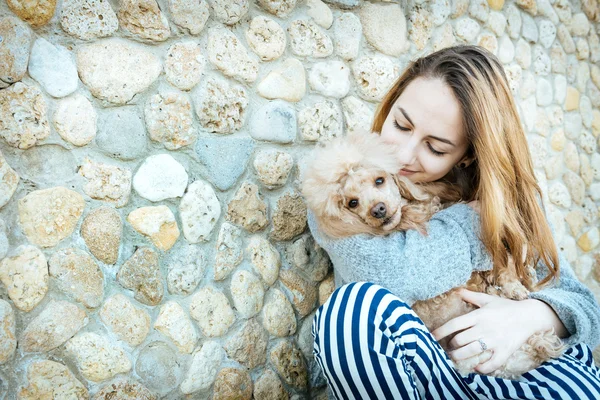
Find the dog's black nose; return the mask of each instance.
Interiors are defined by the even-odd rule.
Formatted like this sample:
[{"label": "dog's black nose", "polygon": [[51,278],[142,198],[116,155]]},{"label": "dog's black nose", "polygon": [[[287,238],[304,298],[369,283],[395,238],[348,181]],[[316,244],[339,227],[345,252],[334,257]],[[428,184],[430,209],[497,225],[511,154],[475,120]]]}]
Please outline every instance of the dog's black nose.
[{"label": "dog's black nose", "polygon": [[376,218],[381,219],[381,218],[385,218],[386,214],[386,207],[384,203],[381,202],[377,204],[370,210],[371,215]]}]

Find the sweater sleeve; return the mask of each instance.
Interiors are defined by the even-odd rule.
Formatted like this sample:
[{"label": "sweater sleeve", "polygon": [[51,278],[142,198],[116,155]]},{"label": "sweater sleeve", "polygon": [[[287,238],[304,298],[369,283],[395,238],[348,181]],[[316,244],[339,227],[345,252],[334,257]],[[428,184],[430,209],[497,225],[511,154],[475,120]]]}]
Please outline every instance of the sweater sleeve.
[{"label": "sweater sleeve", "polygon": [[[571,335],[562,341],[569,346],[582,342],[594,349],[600,342],[600,307],[592,292],[577,278],[565,256],[559,250],[559,259],[560,273],[558,281],[537,292],[530,293],[529,297],[543,301],[549,305],[556,313]],[[548,270],[541,261],[536,267],[537,276],[540,281],[548,274]]]},{"label": "sweater sleeve", "polygon": [[491,270],[491,260],[487,251],[479,238],[480,222],[478,213],[466,204],[455,204],[433,215],[428,224],[426,236],[415,230],[396,231],[384,236],[377,236],[362,234],[339,239],[332,239],[319,230],[314,214],[309,211],[308,216],[309,227],[317,243],[328,252],[337,274],[341,274],[343,281],[369,281],[383,286],[411,305],[415,301],[434,297],[466,282],[474,270]]}]

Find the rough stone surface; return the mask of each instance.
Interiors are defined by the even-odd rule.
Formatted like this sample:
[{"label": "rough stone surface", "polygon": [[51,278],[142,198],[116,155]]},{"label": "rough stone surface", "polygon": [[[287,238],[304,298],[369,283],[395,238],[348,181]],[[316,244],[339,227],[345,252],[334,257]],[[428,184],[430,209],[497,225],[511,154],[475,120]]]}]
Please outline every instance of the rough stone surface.
[{"label": "rough stone surface", "polygon": [[3,43],[0,47],[0,89],[21,80],[26,73],[29,57],[29,50],[31,46],[31,33],[27,26],[17,18],[12,16],[8,16],[0,19],[0,34],[3,38]]},{"label": "rough stone surface", "polygon": [[313,310],[317,297],[317,288],[311,283],[292,270],[280,270],[280,280],[292,295],[292,301],[301,318],[307,315]]},{"label": "rough stone surface", "polygon": [[117,260],[122,234],[123,227],[119,213],[110,207],[103,206],[95,209],[88,214],[84,219],[81,226],[81,235],[91,253],[98,259],[106,264],[115,264]]},{"label": "rough stone surface", "polygon": [[19,175],[13,170],[4,157],[4,156],[0,151],[0,207],[2,207],[8,203],[12,197],[16,190],[20,179]]},{"label": "rough stone surface", "polygon": [[14,255],[4,258],[0,263],[0,279],[8,291],[8,295],[18,309],[27,312],[31,311],[44,297],[48,289],[48,271],[46,258],[42,252],[36,247],[29,245],[21,245],[14,251]]},{"label": "rough stone surface", "polygon": [[18,398],[23,400],[46,399],[65,399],[82,400],[89,399],[89,394],[86,388],[65,365],[49,360],[33,361],[28,367],[27,374],[28,387],[22,387],[18,394]]},{"label": "rough stone surface", "polygon": [[50,135],[50,129],[46,113],[46,103],[40,90],[35,86],[31,86],[18,82],[8,88],[0,91],[0,136],[11,146],[21,149],[27,149],[37,144],[37,142],[44,140]]},{"label": "rough stone surface", "polygon": [[173,213],[166,205],[152,207],[142,207],[132,211],[127,217],[127,221],[131,224],[134,229],[145,236],[147,236],[156,247],[164,251],[168,250],[173,246],[180,235],[179,229]]},{"label": "rough stone surface", "polygon": [[267,208],[265,203],[261,198],[258,192],[258,186],[249,182],[244,182],[229,203],[226,218],[235,224],[240,225],[249,232],[256,232],[263,229],[268,224],[267,215]]},{"label": "rough stone surface", "polygon": [[247,42],[251,49],[260,57],[262,61],[270,61],[279,58],[284,52],[286,45],[286,36],[282,27],[273,19],[263,16],[255,16],[250,22],[249,28],[245,33]]},{"label": "rough stone surface", "polygon": [[77,71],[74,60],[68,50],[61,46],[55,46],[43,38],[40,38],[35,41],[31,51],[28,68],[29,75],[39,83],[47,93],[54,97],[64,97],[72,93],[77,89],[78,83]]},{"label": "rough stone surface", "polygon": [[156,0],[121,0],[119,10],[117,15],[122,28],[143,39],[154,41],[164,41],[170,37],[170,29],[168,20],[165,14],[163,14]]},{"label": "rough stone surface", "polygon": [[208,0],[212,9],[212,15],[218,21],[228,25],[233,25],[235,24],[246,15],[249,9],[249,0],[236,0],[232,1],[224,0]]},{"label": "rough stone surface", "polygon": [[266,369],[254,383],[254,398],[258,399],[281,400],[285,400],[289,399],[289,395],[283,385],[280,379],[275,372],[270,369]]},{"label": "rough stone surface", "polygon": [[333,14],[330,8],[324,3],[320,0],[308,0],[307,5],[309,9],[307,13],[318,25],[325,29],[329,29],[333,22]]},{"label": "rough stone surface", "polygon": [[145,346],[140,352],[136,362],[135,371],[145,385],[150,389],[160,395],[165,395],[178,386],[182,382],[184,371],[184,365],[178,358],[175,349],[163,342],[158,341],[154,341]]},{"label": "rough stone surface", "polygon": [[195,108],[202,127],[214,133],[230,134],[240,129],[244,123],[245,119],[246,109],[248,102],[247,93],[243,87],[236,85],[230,85],[227,81],[214,79],[208,79],[200,89],[195,98]]},{"label": "rough stone surface", "polygon": [[281,259],[277,250],[264,238],[254,235],[250,240],[246,250],[249,256],[251,262],[254,268],[260,275],[265,283],[269,286],[274,284],[278,277],[279,269],[281,266]]},{"label": "rough stone surface", "polygon": [[[167,150],[175,150],[191,144],[196,140],[197,132],[193,125],[193,113],[191,102],[184,95],[174,92],[170,92],[162,94],[157,94],[151,97],[146,104],[145,111],[145,118],[146,126],[152,140],[162,143]],[[179,80],[180,86],[188,87],[192,87],[198,82],[188,83],[183,83]]]},{"label": "rough stone surface", "polygon": [[279,100],[275,100],[267,103],[254,112],[250,121],[250,133],[251,137],[257,140],[286,144],[284,143],[292,143],[296,137],[297,126],[296,113],[293,107],[284,101]]},{"label": "rough stone surface", "polygon": [[220,216],[221,212],[220,204],[212,187],[206,181],[198,180],[188,186],[188,190],[183,197],[179,206],[184,235],[187,240],[192,243],[196,243],[200,241],[207,241]]},{"label": "rough stone surface", "polygon": [[226,76],[231,77],[240,81],[251,83],[256,80],[258,73],[258,61],[250,55],[235,34],[225,28],[210,28],[208,35],[208,53],[210,62],[222,72]]},{"label": "rough stone surface", "polygon": [[7,3],[10,9],[20,18],[27,22],[34,27],[39,27],[48,23],[54,14],[56,5],[56,0],[27,1],[25,0],[7,0]]},{"label": "rough stone surface", "polygon": [[194,352],[190,366],[186,376],[180,387],[181,391],[185,394],[190,394],[202,390],[208,389],[215,379],[222,362],[225,357],[225,353],[222,347],[215,341],[205,341],[200,349]]},{"label": "rough stone surface", "polygon": [[346,96],[350,89],[350,69],[346,64],[340,61],[326,61],[326,62],[315,63],[309,74],[309,82],[312,89],[321,94],[327,97],[341,98]]},{"label": "rough stone surface", "polygon": [[249,400],[252,398],[253,386],[251,378],[247,371],[235,368],[223,368],[217,375],[214,385],[213,400],[237,399],[242,400]]},{"label": "rough stone surface", "polygon": [[298,119],[302,139],[308,141],[326,141],[342,135],[342,114],[336,104],[330,100],[326,100],[305,108],[299,112]]},{"label": "rough stone surface", "polygon": [[59,250],[53,254],[48,263],[49,267],[49,273],[58,288],[74,300],[81,303],[88,308],[93,308],[97,307],[101,304],[104,294],[104,275],[101,269],[89,254],[84,251],[77,248],[68,248]]},{"label": "rough stone surface", "polygon": [[85,193],[92,198],[104,201],[118,208],[125,206],[129,201],[131,191],[132,179],[132,174],[130,170],[122,167],[96,162],[86,157],[78,172],[82,176],[87,179],[83,188]]},{"label": "rough stone surface", "polygon": [[300,389],[306,388],[308,384],[308,374],[306,364],[302,354],[296,344],[288,340],[281,340],[270,352],[270,359],[277,371],[280,377],[290,386]]},{"label": "rough stone surface", "polygon": [[273,214],[273,229],[270,236],[275,240],[290,240],[304,231],[307,223],[306,216],[306,205],[299,194],[293,193],[287,193],[278,199],[276,208]]},{"label": "rough stone surface", "polygon": [[286,257],[289,263],[300,270],[310,279],[315,282],[320,282],[325,278],[332,266],[327,254],[314,240],[311,236],[302,236],[291,244],[286,251]]},{"label": "rough stone surface", "polygon": [[168,4],[170,12],[171,20],[177,25],[188,30],[193,35],[199,35],[204,28],[210,14],[208,1],[190,2],[186,0],[169,0]]},{"label": "rough stone surface", "polygon": [[183,353],[192,353],[198,338],[196,331],[192,323],[181,306],[176,301],[169,301],[162,306],[157,318],[154,323],[154,328],[172,340],[179,351]]},{"label": "rough stone surface", "polygon": [[227,222],[223,222],[220,229],[216,244],[216,250],[214,270],[214,280],[218,281],[226,278],[241,262],[243,258],[242,243],[242,233],[241,229]]},{"label": "rough stone surface", "polygon": [[62,301],[50,301],[40,314],[39,314],[30,322],[22,333],[19,339],[20,346],[27,352],[46,352],[58,347],[64,343],[77,333],[88,322],[86,312],[73,303]]},{"label": "rough stone surface", "polygon": [[352,65],[352,71],[355,79],[355,83],[358,90],[358,94],[364,99],[370,101],[377,102],[381,101],[383,97],[393,82],[396,77],[396,70],[390,59],[379,56],[363,56],[355,61]]},{"label": "rough stone surface", "polygon": [[234,273],[231,280],[230,289],[235,308],[240,316],[247,319],[252,317],[258,313],[263,307],[264,293],[264,288],[259,278],[249,271],[241,270]]},{"label": "rough stone surface", "polygon": [[157,400],[157,396],[140,383],[133,380],[123,379],[119,379],[105,386],[93,396],[93,400]]},{"label": "rough stone surface", "polygon": [[118,28],[118,20],[116,15],[108,1],[86,0],[63,0],[61,9],[60,20],[61,28],[70,35],[83,40],[89,40],[109,36],[116,32]]},{"label": "rough stone surface", "polygon": [[54,115],[54,125],[57,131],[62,138],[76,146],[83,146],[88,144],[95,138],[97,131],[97,114],[89,100],[84,96],[80,94],[75,94],[62,100],[61,100]]},{"label": "rough stone surface", "polygon": [[159,304],[162,299],[164,290],[162,280],[161,273],[158,262],[158,254],[150,248],[140,247],[135,252],[121,267],[116,276],[117,280],[123,287],[134,291],[134,298],[144,304],[152,306]]},{"label": "rough stone surface", "polygon": [[188,175],[184,167],[179,163],[169,154],[159,154],[148,157],[140,167],[133,178],[133,187],[139,195],[151,201],[156,202],[170,198],[182,196],[188,183]]},{"label": "rough stone surface", "polygon": [[333,26],[334,42],[334,50],[337,55],[346,60],[351,60],[356,59],[359,53],[361,37],[362,37],[362,26],[359,17],[352,13],[342,13],[339,17],[335,19]]},{"label": "rough stone surface", "polygon": [[287,17],[293,10],[296,5],[297,0],[258,0],[258,4],[271,14],[275,15],[280,18]]},{"label": "rough stone surface", "polygon": [[204,335],[210,337],[216,337],[221,336],[226,333],[229,328],[235,321],[235,315],[226,296],[221,292],[212,286],[207,286],[202,288],[193,295],[190,304],[190,314],[197,322]]},{"label": "rough stone surface", "polygon": [[171,294],[175,294],[187,296],[195,290],[204,276],[206,268],[206,261],[204,255],[199,247],[194,245],[186,244],[177,252],[170,252],[164,260],[163,264],[168,267],[167,283],[168,289]]},{"label": "rough stone surface", "polygon": [[79,48],[76,55],[79,77],[95,97],[117,104],[126,104],[137,94],[147,89],[158,77],[162,70],[161,62],[157,57],[148,51],[119,39],[105,39]]},{"label": "rough stone surface", "polygon": [[13,355],[17,346],[17,341],[15,333],[16,329],[15,314],[9,302],[0,299],[0,364],[7,362]]},{"label": "rough stone surface", "polygon": [[250,319],[227,341],[224,348],[229,358],[233,359],[250,369],[252,369],[266,362],[266,352],[268,340],[267,332],[263,328],[255,319]]},{"label": "rough stone surface", "polygon": [[258,85],[257,90],[258,94],[267,99],[280,99],[292,102],[298,102],[304,97],[306,90],[306,75],[304,67],[300,61],[294,58],[288,58],[270,72]]},{"label": "rough stone surface", "polygon": [[284,294],[279,289],[273,288],[267,294],[265,304],[262,313],[264,328],[272,335],[278,337],[285,337],[296,333],[297,323],[293,308],[290,302]]},{"label": "rough stone surface", "polygon": [[72,355],[75,360],[81,374],[87,379],[93,382],[98,382],[109,379],[117,374],[127,372],[132,369],[132,364],[127,354],[119,347],[111,343],[107,337],[91,332],[85,332],[79,334],[68,341],[65,346],[68,353]]},{"label": "rough stone surface", "polygon": [[64,187],[51,188],[33,191],[18,201],[19,222],[24,233],[33,244],[43,247],[52,247],[72,234],[83,212],[85,201],[80,194]]},{"label": "rough stone surface", "polygon": [[383,3],[371,3],[367,2],[361,9],[360,14],[360,20],[362,24],[363,32],[366,39],[370,44],[382,53],[392,56],[399,56],[408,48],[406,20],[404,13],[400,5],[392,3],[387,4]]},{"label": "rough stone surface", "polygon": [[105,301],[100,310],[99,315],[103,323],[121,340],[125,342],[132,347],[136,347],[144,341],[149,332],[150,326],[150,315],[143,309],[137,308],[127,297],[121,294],[116,294]]},{"label": "rough stone surface", "polygon": [[305,19],[299,19],[291,22],[287,30],[290,38],[290,46],[293,53],[298,56],[303,57],[310,57],[321,58],[330,56],[333,52],[333,43],[330,37],[315,23],[311,20]]},{"label": "rough stone surface", "polygon": [[291,154],[273,149],[267,149],[258,152],[254,160],[253,165],[259,180],[263,185],[270,189],[276,188],[284,185],[287,181],[294,163],[294,160]]}]

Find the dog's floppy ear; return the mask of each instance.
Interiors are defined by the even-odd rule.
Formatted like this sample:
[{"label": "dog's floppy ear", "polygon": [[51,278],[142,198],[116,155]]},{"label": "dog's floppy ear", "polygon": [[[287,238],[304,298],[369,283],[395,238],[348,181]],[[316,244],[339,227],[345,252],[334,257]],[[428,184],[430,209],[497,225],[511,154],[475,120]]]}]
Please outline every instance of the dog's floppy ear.
[{"label": "dog's floppy ear", "polygon": [[430,195],[425,191],[421,188],[409,180],[409,179],[399,175],[394,175],[394,180],[400,191],[401,196],[406,199],[410,201],[424,201],[430,199]]}]

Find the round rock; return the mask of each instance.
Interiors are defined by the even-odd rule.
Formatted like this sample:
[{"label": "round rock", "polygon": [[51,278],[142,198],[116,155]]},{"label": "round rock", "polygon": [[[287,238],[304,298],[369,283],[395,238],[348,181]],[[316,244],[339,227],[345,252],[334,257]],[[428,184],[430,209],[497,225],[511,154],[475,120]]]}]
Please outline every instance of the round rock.
[{"label": "round rock", "polygon": [[273,347],[270,353],[270,359],[277,371],[280,377],[289,385],[298,389],[306,389],[308,385],[308,372],[304,358],[298,347],[292,342],[288,340],[283,340]]},{"label": "round rock", "polygon": [[220,216],[221,210],[219,201],[212,187],[206,181],[198,180],[190,184],[186,193],[181,200],[179,207],[182,223],[184,235],[187,241],[193,243],[209,240],[210,235]]},{"label": "round rock", "polygon": [[216,251],[214,269],[214,280],[217,281],[225,279],[241,262],[243,258],[243,256],[241,229],[227,222],[223,222],[220,229],[216,245]]},{"label": "round rock", "polygon": [[237,85],[230,85],[227,81],[220,79],[208,79],[196,94],[194,103],[201,126],[210,131],[210,132],[228,134],[232,133],[240,129],[244,123],[245,119],[246,109],[248,105],[248,96],[245,89],[241,86]]},{"label": "round rock", "polygon": [[27,149],[33,146],[38,142],[48,137],[50,133],[50,129],[46,113],[46,104],[41,92],[37,87],[25,85],[19,81],[13,85],[0,91],[0,136],[11,146],[22,149]]},{"label": "round rock", "polygon": [[251,56],[234,33],[225,28],[210,28],[208,34],[208,53],[210,62],[222,72],[226,76],[231,77],[240,81],[251,83],[256,80],[258,73],[258,61]]},{"label": "round rock", "polygon": [[225,400],[229,399],[250,400],[252,397],[253,387],[252,380],[249,373],[247,371],[235,368],[224,368],[219,371],[215,380],[213,392],[213,400]]},{"label": "round rock", "polygon": [[387,92],[396,78],[396,72],[393,63],[387,58],[380,56],[365,56],[355,61],[352,65],[352,70],[359,95],[366,100],[376,102],[381,101],[383,97]]},{"label": "round rock", "polygon": [[32,310],[44,297],[48,289],[48,269],[46,259],[44,255],[38,248],[28,245],[21,245],[14,251],[14,255],[4,258],[0,263],[0,279],[6,288],[9,297],[17,308],[23,311],[28,312]]},{"label": "round rock", "polygon": [[166,205],[161,205],[154,207],[142,207],[134,210],[128,215],[127,220],[135,230],[149,238],[155,246],[161,250],[166,251],[172,247],[180,235],[180,233],[173,213]]},{"label": "round rock", "polygon": [[263,324],[267,331],[272,335],[278,337],[284,337],[292,335],[296,333],[297,323],[293,307],[283,292],[278,289],[274,288],[268,292],[263,310],[262,309]]},{"label": "round rock", "polygon": [[246,170],[248,161],[254,149],[254,142],[251,138],[240,136],[236,136],[223,138],[208,136],[204,136],[197,139],[195,150],[198,158],[205,168],[204,175],[209,182],[222,191],[229,190],[236,183],[238,179]]},{"label": "round rock", "polygon": [[101,304],[104,294],[104,274],[97,264],[90,255],[82,250],[75,248],[67,248],[56,251],[49,260],[49,271],[50,275],[54,280],[58,288],[74,300],[81,303],[88,308],[93,308],[97,307]]},{"label": "round rock", "polygon": [[302,139],[308,141],[326,141],[342,135],[342,114],[336,104],[329,100],[319,102],[300,111],[298,118],[300,127],[300,131]]},{"label": "round rock", "polygon": [[285,144],[293,142],[296,136],[297,126],[295,109],[286,102],[280,100],[276,100],[267,103],[254,112],[250,120],[250,136],[257,140],[267,141]]},{"label": "round rock", "polygon": [[4,156],[0,151],[0,208],[7,204],[12,197],[16,189],[20,179],[19,175],[12,169],[4,157]]},{"label": "round rock", "polygon": [[132,347],[136,347],[144,341],[150,329],[150,316],[145,310],[135,307],[127,297],[121,294],[116,294],[105,301],[100,310],[99,315],[103,323],[121,340],[122,340]]},{"label": "round rock", "polygon": [[339,17],[335,19],[333,26],[334,44],[335,53],[342,58],[346,60],[352,60],[358,57],[362,35],[362,26],[359,17],[352,13],[342,13]]},{"label": "round rock", "polygon": [[266,204],[259,195],[257,186],[249,182],[244,182],[228,205],[227,219],[235,224],[240,225],[249,232],[256,232],[263,229],[268,223],[266,208]]},{"label": "round rock", "polygon": [[169,150],[176,150],[180,148],[191,144],[195,141],[197,134],[196,130],[193,126],[193,113],[191,103],[184,95],[174,92],[153,95],[147,103],[145,109],[145,120],[148,131],[152,140],[162,143]]},{"label": "round rock", "polygon": [[225,357],[225,353],[222,347],[216,341],[206,341],[199,350],[195,351],[192,358],[191,364],[185,378],[179,389],[185,394],[190,394],[202,390],[208,389],[215,379],[222,362]]},{"label": "round rock", "polygon": [[129,201],[131,189],[132,174],[130,170],[125,168],[93,161],[86,157],[78,172],[82,176],[87,179],[83,187],[85,193],[92,198],[107,202],[118,208],[126,205]]},{"label": "round rock", "polygon": [[167,283],[168,289],[171,294],[175,294],[187,296],[194,291],[204,276],[206,267],[206,261],[204,255],[198,246],[187,244],[177,252],[170,252],[164,262],[168,268]]},{"label": "round rock", "polygon": [[186,189],[188,182],[188,176],[184,167],[169,154],[159,154],[150,156],[145,160],[136,173],[133,178],[133,187],[139,195],[151,201],[155,202],[170,198],[181,197]]},{"label": "round rock", "polygon": [[29,385],[21,389],[18,394],[18,398],[22,400],[69,398],[75,400],[84,400],[89,399],[89,394],[86,388],[67,367],[57,362],[48,360],[33,361],[28,367],[27,380]]},{"label": "round rock", "polygon": [[321,94],[328,97],[341,98],[346,96],[350,89],[350,69],[344,62],[332,60],[332,61],[321,62],[314,65],[309,74],[309,82],[312,89]]},{"label": "round rock", "polygon": [[17,16],[30,24],[34,27],[39,27],[48,23],[51,19],[53,17],[56,5],[56,0],[43,0],[39,1],[19,0],[6,0],[9,7]]},{"label": "round rock", "polygon": [[119,25],[124,29],[138,36],[143,39],[147,39],[153,41],[164,41],[169,38],[170,34],[169,22],[166,16],[161,10],[156,0],[121,0],[118,13]]},{"label": "round rock", "polygon": [[400,4],[390,3],[370,3],[366,2],[360,11],[360,19],[362,24],[364,35],[368,42],[379,51],[390,56],[400,56],[407,49],[407,34],[406,19],[404,13]]},{"label": "round rock", "polygon": [[144,247],[140,247],[135,252],[121,267],[116,276],[117,280],[123,287],[134,291],[134,298],[144,304],[154,306],[160,303],[162,299],[164,291],[161,273],[158,261],[158,254],[150,248]]},{"label": "round rock", "polygon": [[216,337],[221,336],[226,333],[235,320],[235,315],[226,296],[215,288],[210,286],[202,288],[193,295],[190,304],[190,315],[196,320],[204,335],[210,337]]},{"label": "round rock", "polygon": [[135,95],[146,90],[158,77],[162,70],[160,59],[148,51],[120,39],[106,39],[81,47],[77,52],[77,65],[79,76],[95,97],[117,104],[124,104],[131,100]]},{"label": "round rock", "polygon": [[257,88],[258,94],[267,99],[280,99],[292,102],[298,102],[304,97],[306,90],[306,76],[304,67],[300,61],[294,58],[288,58],[282,63],[270,72],[259,84]]},{"label": "round rock", "polygon": [[227,341],[224,348],[228,356],[232,359],[247,367],[250,370],[266,362],[266,352],[268,340],[268,334],[256,319],[250,319],[231,337]]},{"label": "round rock", "polygon": [[136,364],[135,370],[137,374],[148,388],[161,395],[165,395],[180,384],[184,373],[184,365],[182,361],[178,359],[178,354],[172,347],[163,342],[156,341],[146,345],[140,352]]},{"label": "round rock", "polygon": [[233,25],[240,21],[247,13],[249,9],[249,0],[208,0],[212,9],[213,18],[222,23],[229,25]]},{"label": "round rock", "polygon": [[263,286],[259,278],[249,271],[242,270],[234,273],[231,280],[230,289],[235,307],[239,314],[244,318],[250,318],[255,315],[261,310],[263,305],[264,291]]},{"label": "round rock", "polygon": [[172,44],[167,51],[165,63],[165,74],[167,81],[176,87],[182,90],[191,90],[200,80],[206,64],[205,60],[201,53],[201,49],[198,43],[191,41],[183,41]]},{"label": "round rock", "polygon": [[35,42],[32,48],[28,68],[29,75],[38,82],[45,90],[49,94],[54,97],[64,97],[72,93],[77,89],[78,81],[77,69],[70,52],[65,48],[61,46],[55,46],[43,38],[39,38]]},{"label": "round rock", "polygon": [[81,226],[81,235],[91,253],[98,259],[106,264],[115,264],[118,258],[119,248],[122,236],[123,226],[119,213],[110,207],[103,206],[95,209],[88,214],[84,219]]},{"label": "round rock", "polygon": [[142,119],[134,107],[120,107],[115,109],[110,109],[101,114],[98,121],[98,132],[95,142],[102,151],[109,156],[118,158],[124,160],[132,160],[142,156],[146,152],[147,142],[146,133]]},{"label": "round rock", "polygon": [[186,314],[181,305],[174,301],[170,301],[161,306],[158,316],[154,323],[154,328],[169,338],[175,345],[180,352],[190,354],[193,350],[195,345],[198,340],[197,334],[192,322]]},{"label": "round rock", "polygon": [[303,317],[313,311],[317,298],[317,290],[313,282],[308,281],[292,270],[280,270],[280,280],[292,295],[292,301],[300,316]]},{"label": "round rock", "polygon": [[249,28],[245,33],[247,42],[251,49],[260,57],[262,61],[270,61],[279,58],[284,52],[286,45],[286,38],[284,30],[277,22],[270,18],[262,16],[255,16],[250,22]]},{"label": "round rock", "polygon": [[258,178],[263,185],[270,189],[272,189],[283,186],[286,183],[294,163],[292,155],[285,152],[272,149],[258,151],[254,160],[253,165]]},{"label": "round rock", "polygon": [[86,0],[63,0],[61,9],[60,22],[62,29],[70,35],[83,40],[89,40],[109,36],[118,30],[118,20],[116,15],[108,1]]},{"label": "round rock", "polygon": [[157,396],[145,387],[136,381],[122,378],[121,378],[103,387],[94,395],[93,400],[158,400]]},{"label": "round rock", "polygon": [[280,18],[284,18],[288,16],[294,8],[296,4],[297,0],[258,0],[258,4],[264,8],[268,12],[275,15]]},{"label": "round rock", "polygon": [[311,57],[318,58],[327,57],[333,53],[333,44],[331,38],[315,23],[311,20],[298,19],[291,22],[288,28],[288,33],[290,37],[290,46],[293,53],[302,57]]},{"label": "round rock", "polygon": [[74,94],[74,95],[60,101],[54,116],[54,124],[57,131],[64,140],[76,146],[83,146],[88,144],[95,138],[97,131],[97,115],[90,101],[84,96],[80,94]]},{"label": "round rock", "polygon": [[2,46],[0,46],[0,88],[4,88],[22,79],[26,72],[29,58],[29,53],[31,45],[31,33],[27,25],[22,22],[17,18],[12,16],[0,18],[0,35],[3,39]]},{"label": "round rock", "polygon": [[8,302],[0,298],[0,325],[2,328],[0,331],[0,364],[7,362],[12,356],[17,346],[17,342],[15,334],[16,329],[15,314],[9,302]]},{"label": "round rock", "polygon": [[254,268],[261,276],[264,282],[269,286],[273,285],[277,279],[279,274],[279,270],[281,266],[281,259],[277,250],[266,239],[259,236],[253,236],[250,240],[247,249],[251,262]]},{"label": "round rock", "polygon": [[168,4],[170,12],[171,20],[177,25],[188,30],[193,35],[199,35],[204,28],[210,14],[208,1],[191,2],[187,0],[169,0]]}]

